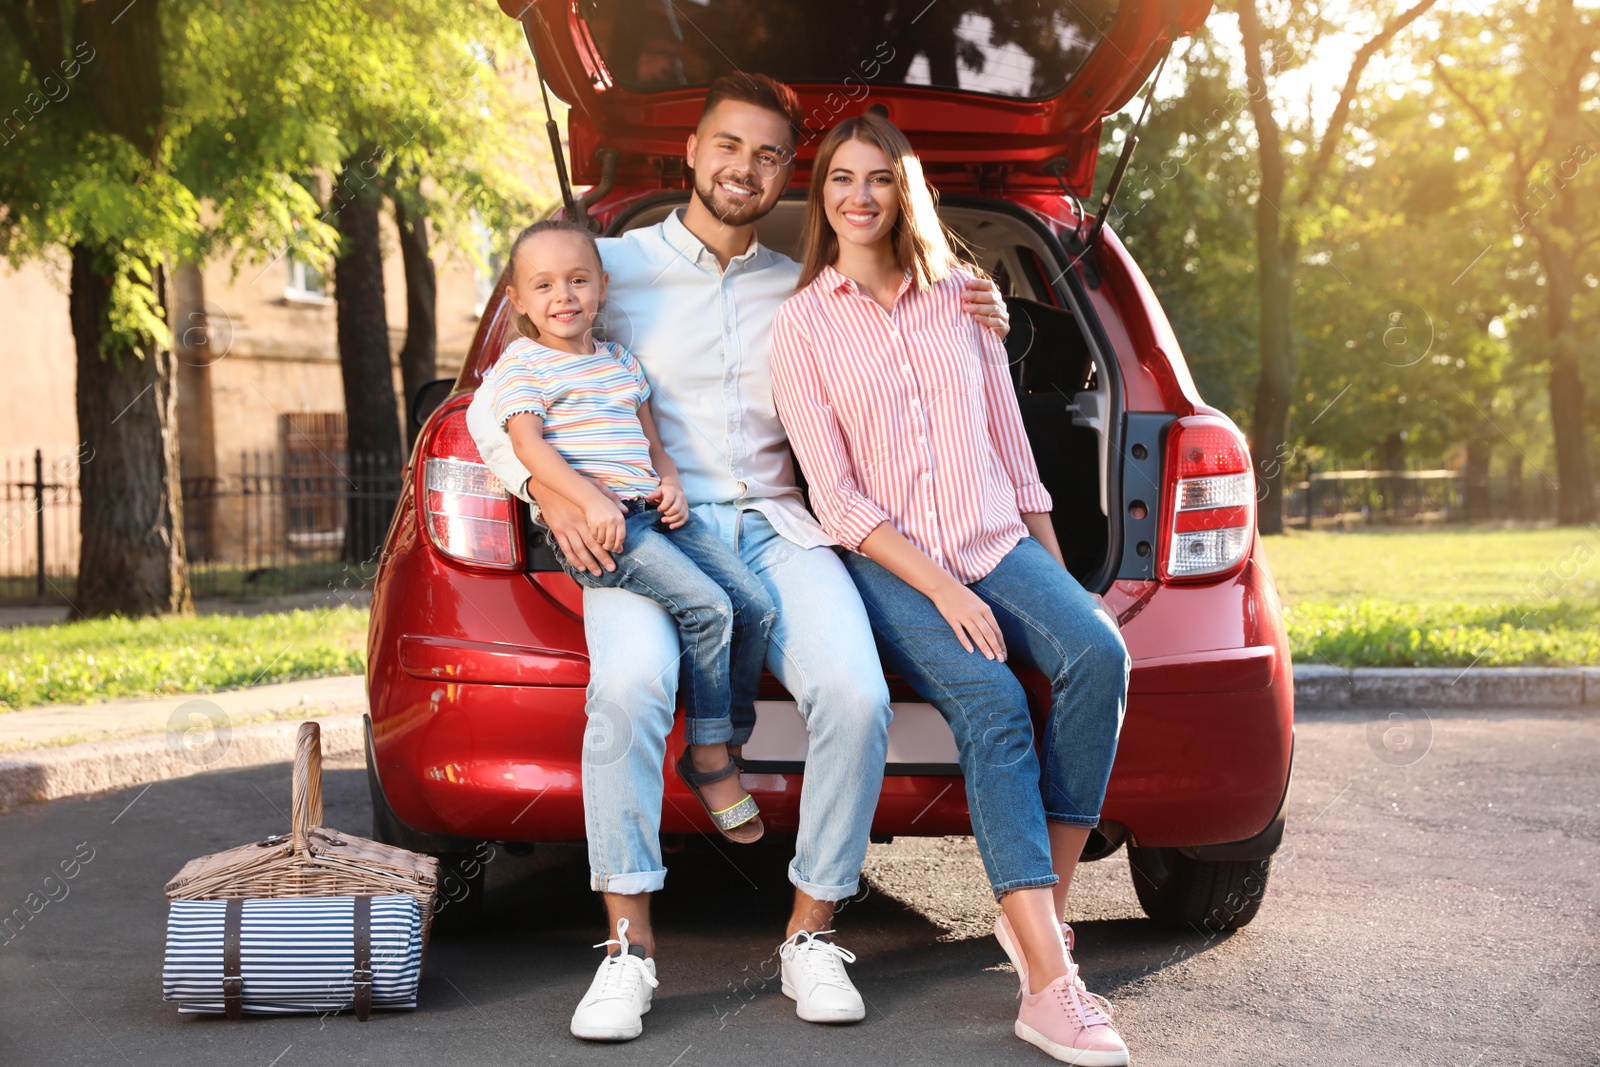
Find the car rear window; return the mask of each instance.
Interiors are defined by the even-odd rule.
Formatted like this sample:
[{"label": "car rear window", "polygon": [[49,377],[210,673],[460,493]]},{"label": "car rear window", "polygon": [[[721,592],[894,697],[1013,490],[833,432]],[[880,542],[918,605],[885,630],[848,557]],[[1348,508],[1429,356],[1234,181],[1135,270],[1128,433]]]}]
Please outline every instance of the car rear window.
[{"label": "car rear window", "polygon": [[621,86],[637,93],[707,86],[716,76],[736,70],[758,71],[795,85],[916,86],[1022,99],[1042,99],[1059,95],[1100,42],[1116,15],[1120,0],[911,0],[810,0],[804,3],[769,0],[585,0],[581,8],[603,63]]}]

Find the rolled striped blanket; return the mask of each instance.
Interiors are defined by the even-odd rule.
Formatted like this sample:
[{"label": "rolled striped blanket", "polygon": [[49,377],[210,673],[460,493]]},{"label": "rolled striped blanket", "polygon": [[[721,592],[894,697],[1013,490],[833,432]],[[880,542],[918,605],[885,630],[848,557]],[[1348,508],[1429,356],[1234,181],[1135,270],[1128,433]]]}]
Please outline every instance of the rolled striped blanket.
[{"label": "rolled striped blanket", "polygon": [[163,977],[164,1000],[178,1002],[180,1013],[291,1013],[332,1012],[354,1008],[362,1019],[369,1008],[414,1009],[421,968],[421,921],[417,900],[409,894],[228,900],[181,900],[170,903]]}]

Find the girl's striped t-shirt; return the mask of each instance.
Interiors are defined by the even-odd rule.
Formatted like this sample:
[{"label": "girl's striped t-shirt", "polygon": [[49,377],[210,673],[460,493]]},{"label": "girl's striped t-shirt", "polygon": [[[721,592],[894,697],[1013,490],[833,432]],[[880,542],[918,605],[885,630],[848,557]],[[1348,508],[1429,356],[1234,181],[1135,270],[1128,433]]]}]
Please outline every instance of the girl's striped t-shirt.
[{"label": "girl's striped t-shirt", "polygon": [[635,357],[619,344],[599,341],[592,353],[580,355],[551,348],[520,337],[507,346],[485,384],[495,389],[495,419],[502,428],[513,415],[529,411],[543,419],[543,437],[578,473],[595,479],[625,498],[642,497],[655,490],[660,480],[652,465],[638,410],[650,395],[650,387]]}]

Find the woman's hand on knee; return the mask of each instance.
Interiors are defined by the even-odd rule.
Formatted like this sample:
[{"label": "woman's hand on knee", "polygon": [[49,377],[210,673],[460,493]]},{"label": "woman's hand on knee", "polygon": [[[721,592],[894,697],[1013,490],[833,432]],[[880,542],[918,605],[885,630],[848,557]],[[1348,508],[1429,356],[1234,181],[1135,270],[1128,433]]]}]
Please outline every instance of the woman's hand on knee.
[{"label": "woman's hand on knee", "polygon": [[999,626],[988,604],[969,588],[953,579],[935,592],[930,598],[941,615],[951,626],[963,648],[970,653],[975,648],[991,660],[1004,661],[1007,654]]}]

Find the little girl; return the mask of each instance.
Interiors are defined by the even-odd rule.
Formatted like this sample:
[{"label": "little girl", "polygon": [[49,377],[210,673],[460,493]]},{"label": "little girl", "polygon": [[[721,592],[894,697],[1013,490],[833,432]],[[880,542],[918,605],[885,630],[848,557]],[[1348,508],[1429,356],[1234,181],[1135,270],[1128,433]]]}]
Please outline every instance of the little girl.
[{"label": "little girl", "polygon": [[496,423],[508,432],[516,455],[537,483],[583,508],[592,539],[616,557],[617,569],[596,576],[561,557],[564,570],[584,586],[625,588],[661,603],[676,620],[687,666],[683,687],[688,747],[676,768],[725,838],[751,844],[764,833],[756,803],[737,783],[738,767],[728,750],[736,715],[745,726],[754,721],[754,701],[775,607],[761,582],[719,538],[690,514],[675,465],[662,447],[648,400],[651,390],[634,356],[619,344],[595,341],[591,333],[608,285],[595,240],[586,228],[568,221],[545,221],[524,229],[511,247],[508,292],[519,334],[484,379],[483,388],[493,390]]}]

